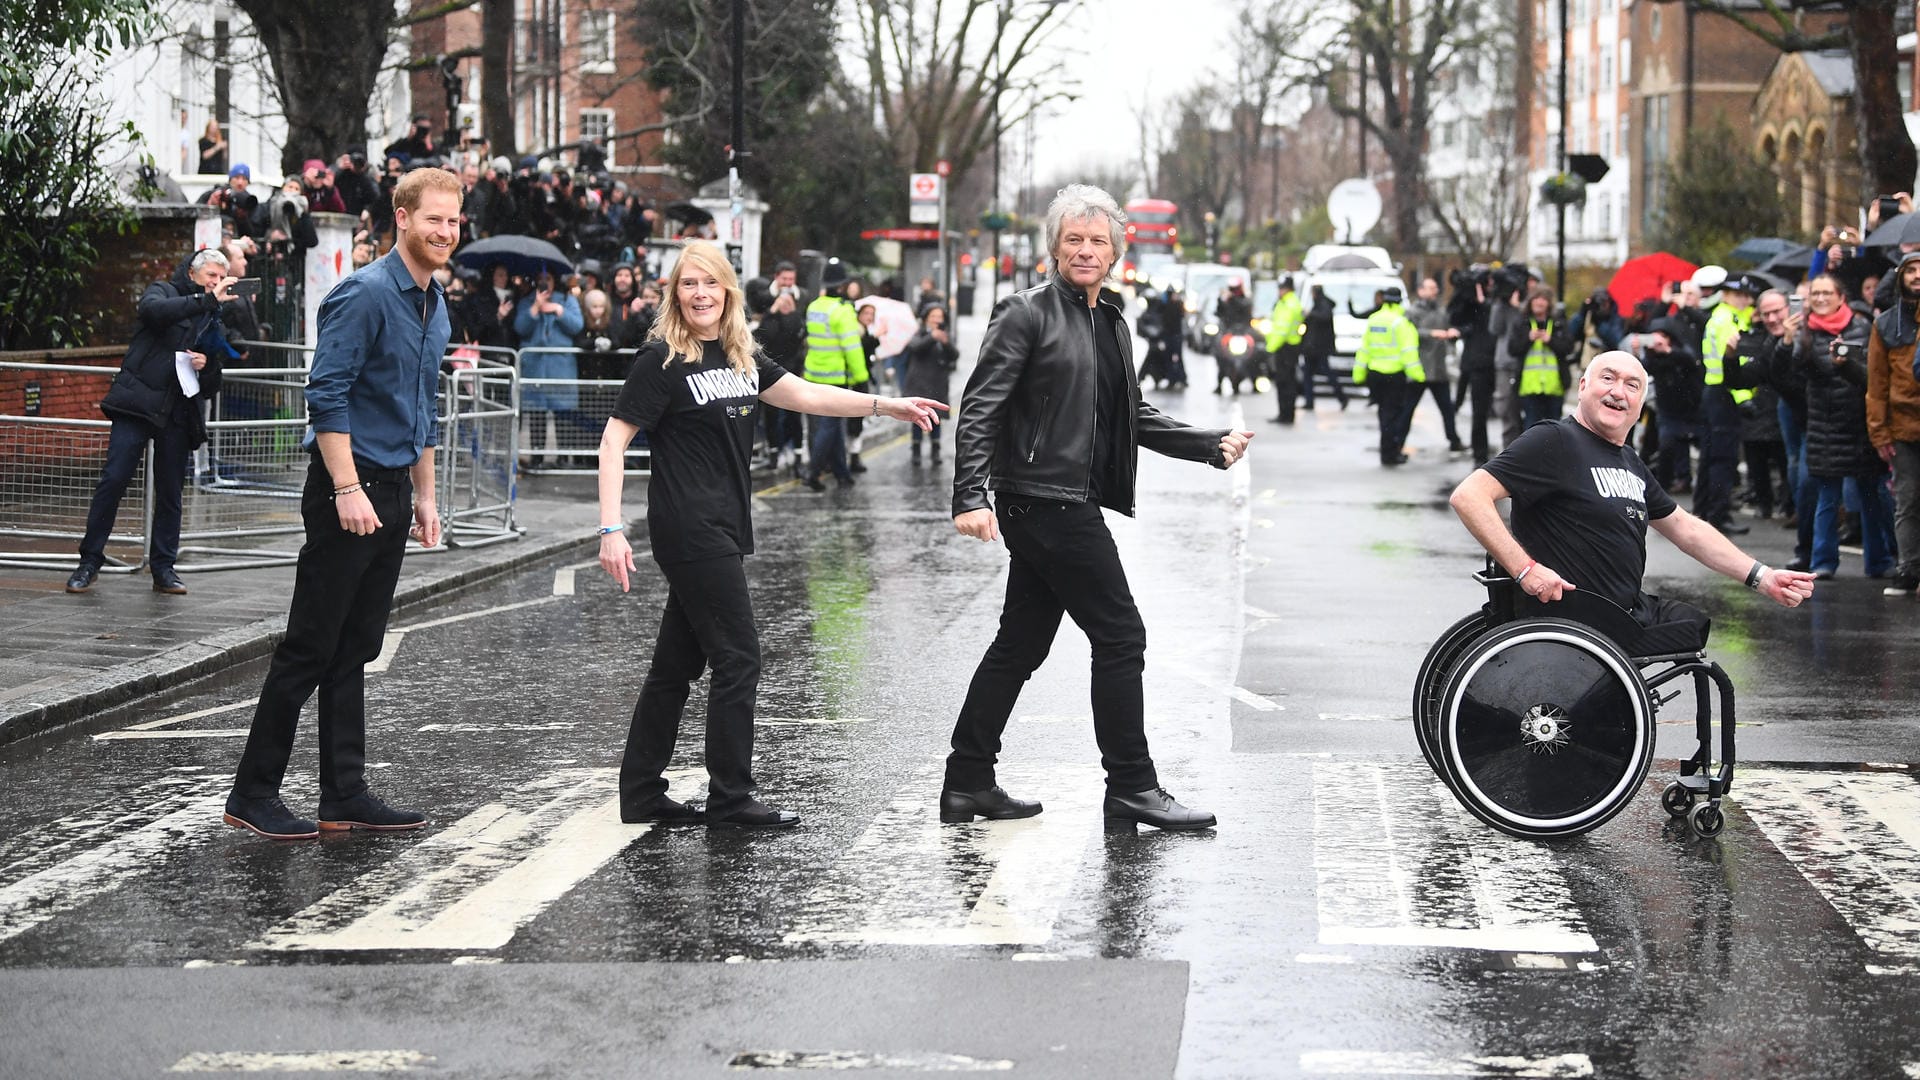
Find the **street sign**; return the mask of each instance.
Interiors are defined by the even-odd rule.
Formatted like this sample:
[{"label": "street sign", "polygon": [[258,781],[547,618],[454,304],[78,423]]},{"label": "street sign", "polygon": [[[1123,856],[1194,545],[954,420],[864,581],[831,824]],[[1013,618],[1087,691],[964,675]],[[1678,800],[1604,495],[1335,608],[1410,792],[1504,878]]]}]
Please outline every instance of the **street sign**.
[{"label": "street sign", "polygon": [[910,204],[909,222],[915,224],[938,224],[940,220],[940,207],[944,184],[941,176],[934,173],[915,173],[910,176],[909,188]]},{"label": "street sign", "polygon": [[950,161],[941,158],[936,165],[936,171],[937,175],[944,178],[950,175],[951,169]]}]

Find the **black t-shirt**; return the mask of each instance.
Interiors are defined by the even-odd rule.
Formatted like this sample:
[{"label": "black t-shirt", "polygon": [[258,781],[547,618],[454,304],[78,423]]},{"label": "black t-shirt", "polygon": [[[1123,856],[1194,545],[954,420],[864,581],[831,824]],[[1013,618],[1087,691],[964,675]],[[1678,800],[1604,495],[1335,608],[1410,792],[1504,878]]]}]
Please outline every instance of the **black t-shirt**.
[{"label": "black t-shirt", "polygon": [[705,342],[700,363],[691,365],[678,358],[666,364],[667,346],[657,340],[638,352],[611,415],[646,430],[652,458],[647,517],[652,554],[657,561],[670,564],[754,552],[750,510],[750,454],[758,412],[758,393],[787,374],[781,367],[759,356],[756,371],[744,377],[734,372],[719,341]]},{"label": "black t-shirt", "polygon": [[1631,610],[1640,591],[1645,568],[1647,522],[1669,516],[1677,506],[1630,446],[1616,446],[1570,418],[1535,424],[1484,467],[1513,496],[1512,531],[1530,557],[1550,567],[1579,589],[1596,592]]},{"label": "black t-shirt", "polygon": [[1089,501],[1101,503],[1105,492],[1117,490],[1119,486],[1114,480],[1116,433],[1126,422],[1129,399],[1124,379],[1131,375],[1120,352],[1117,336],[1125,326],[1105,305],[1093,310],[1093,324],[1096,329],[1097,396],[1096,425],[1093,458],[1090,475]]}]

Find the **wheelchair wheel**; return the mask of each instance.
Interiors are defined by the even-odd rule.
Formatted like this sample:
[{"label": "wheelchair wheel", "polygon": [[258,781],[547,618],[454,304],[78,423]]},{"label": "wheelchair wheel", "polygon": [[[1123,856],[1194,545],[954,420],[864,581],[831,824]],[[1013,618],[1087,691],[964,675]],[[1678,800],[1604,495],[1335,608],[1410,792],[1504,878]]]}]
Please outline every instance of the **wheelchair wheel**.
[{"label": "wheelchair wheel", "polygon": [[1425,657],[1417,675],[1412,704],[1413,725],[1420,750],[1430,767],[1444,779],[1445,773],[1440,764],[1438,747],[1439,701],[1445,678],[1455,662],[1468,646],[1485,632],[1488,624],[1484,612],[1476,611],[1453,624],[1438,638]]},{"label": "wheelchair wheel", "polygon": [[1591,830],[1613,817],[1631,800],[1647,774],[1654,748],[1652,703],[1636,666],[1611,640],[1584,626],[1555,619],[1527,619],[1497,627],[1468,646],[1446,676],[1436,710],[1440,767],[1458,798],[1474,815],[1499,830],[1529,839],[1572,836]]}]

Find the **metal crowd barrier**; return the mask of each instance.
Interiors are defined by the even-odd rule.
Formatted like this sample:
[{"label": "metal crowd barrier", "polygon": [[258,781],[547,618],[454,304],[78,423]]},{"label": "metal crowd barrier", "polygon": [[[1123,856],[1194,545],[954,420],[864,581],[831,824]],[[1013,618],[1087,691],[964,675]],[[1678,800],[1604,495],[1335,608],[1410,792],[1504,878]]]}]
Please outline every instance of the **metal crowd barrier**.
[{"label": "metal crowd barrier", "polygon": [[[300,447],[307,423],[304,394],[311,348],[283,343],[235,341],[249,352],[248,367],[228,367],[207,414],[208,443],[193,454],[183,488],[181,572],[281,565],[295,562],[304,533],[299,504],[310,458]],[[514,517],[520,387],[515,350],[455,345],[447,354],[455,363],[441,374],[436,487],[443,525],[443,546],[474,546],[520,536]],[[106,460],[111,421],[0,414],[0,543],[0,566],[68,570],[75,564],[92,496]],[[152,522],[153,449],[149,446],[123,497],[108,544],[107,571],[130,572],[143,565]],[[97,404],[118,367],[4,362],[0,374],[17,374],[49,399],[75,376],[86,377],[85,397]]]},{"label": "metal crowd barrier", "polygon": [[[77,546],[84,535],[92,493],[105,463],[111,422],[105,419],[72,419],[10,413],[0,415],[0,537],[7,546],[0,550],[0,567],[70,570],[77,562]],[[130,479],[108,540],[108,560],[102,570],[129,573],[142,563],[152,508],[149,454]],[[87,397],[103,397],[115,367],[8,362],[0,364],[0,373],[34,384],[31,393],[46,400],[74,381],[88,382]],[[131,561],[115,554],[114,548],[132,548]]]},{"label": "metal crowd barrier", "polygon": [[436,455],[436,495],[443,523],[443,542],[453,546],[476,546],[517,538],[522,532],[513,518],[517,486],[520,385],[515,351],[497,346],[456,346],[448,352],[454,369],[442,373],[439,403],[439,445]]},{"label": "metal crowd barrier", "polygon": [[[636,351],[630,348],[609,353],[592,352],[572,347],[528,347],[521,348],[517,354],[520,377],[520,440],[523,471],[533,475],[592,475],[598,472],[598,445]],[[643,432],[625,452],[627,475],[648,475],[652,459]],[[576,374],[572,377],[527,374],[530,359],[541,372],[572,363]]]}]

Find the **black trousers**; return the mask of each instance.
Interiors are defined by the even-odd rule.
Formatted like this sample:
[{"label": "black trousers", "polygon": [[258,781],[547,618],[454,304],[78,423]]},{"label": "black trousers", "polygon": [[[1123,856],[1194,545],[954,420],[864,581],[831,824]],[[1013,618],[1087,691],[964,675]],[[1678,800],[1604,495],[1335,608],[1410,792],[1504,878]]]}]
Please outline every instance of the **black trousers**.
[{"label": "black trousers", "polygon": [[1712,525],[1731,521],[1731,495],[1736,482],[1742,439],[1742,424],[1738,409],[1727,392],[1719,387],[1709,387],[1705,396],[1703,434],[1700,456],[1700,470],[1696,482],[1692,513]]},{"label": "black trousers", "polygon": [[356,536],[342,529],[332,495],[333,480],[318,455],[313,457],[300,501],[306,538],[299,555],[286,635],[275,650],[235,779],[234,793],[251,798],[277,796],[286,770],[300,713],[307,700],[318,691],[319,779],[322,802],[343,800],[364,792],[365,725],[364,666],[380,653],[412,519],[412,483],[406,470],[359,469],[359,475],[381,524],[370,536]]},{"label": "black trousers", "polygon": [[1789,513],[1794,511],[1793,493],[1794,487],[1789,469],[1784,441],[1748,440],[1743,443],[1748,472],[1748,480],[1754,494],[1758,510],[1763,517],[1771,517],[1776,505],[1773,475],[1777,470],[1783,478],[1780,505]]},{"label": "black trousers", "polygon": [[993,786],[1003,732],[1025,682],[1047,658],[1063,614],[1069,614],[1090,640],[1093,725],[1109,792],[1133,794],[1159,785],[1145,735],[1142,679],[1146,635],[1113,540],[1098,505],[1009,496],[1000,498],[997,520],[1012,560],[1006,596],[997,634],[975,671],[953,731],[945,778],[946,790],[972,792]]},{"label": "black trousers", "polygon": [[1296,418],[1296,402],[1301,390],[1299,377],[1300,363],[1300,347],[1296,345],[1283,345],[1272,357],[1272,380],[1278,405],[1277,420],[1284,424],[1293,424]]},{"label": "black trousers", "polygon": [[1475,465],[1484,464],[1491,458],[1487,424],[1492,418],[1495,372],[1491,364],[1470,370],[1462,369],[1461,376],[1465,397],[1471,405],[1470,447]]},{"label": "black trousers", "polygon": [[1335,398],[1344,406],[1346,399],[1346,392],[1338,377],[1333,374],[1327,353],[1304,352],[1301,385],[1305,407],[1309,410],[1314,408],[1316,378],[1323,379],[1328,383]]},{"label": "black trousers", "polygon": [[642,811],[668,790],[663,773],[671,762],[692,685],[710,665],[712,670],[707,713],[705,761],[709,777],[708,814],[721,817],[743,808],[752,798],[751,762],[754,734],[754,710],[761,665],[756,628],[741,555],[733,555],[691,562],[659,564],[670,586],[650,665],[632,716],[620,773],[620,796],[623,810]]},{"label": "black trousers", "polygon": [[[1448,440],[1450,448],[1457,448],[1461,443],[1456,424],[1456,405],[1449,380],[1433,378],[1430,373],[1425,388],[1431,395],[1442,418],[1444,432]],[[1416,404],[1419,395],[1415,394]]]},{"label": "black trousers", "polygon": [[1372,391],[1380,425],[1379,453],[1383,463],[1395,462],[1401,454],[1410,425],[1413,409],[1419,399],[1419,385],[1410,383],[1404,372],[1384,373],[1375,371],[1368,373],[1368,384]]},{"label": "black trousers", "polygon": [[[154,443],[154,503],[148,555],[150,570],[171,569],[177,561],[182,521],[184,476],[191,450],[186,425],[177,418],[159,429],[141,420],[114,419],[110,431],[107,458],[90,503],[85,534],[78,549],[83,563],[99,568],[105,562],[105,546],[111,533],[126,488],[139,466],[148,442]],[[184,407],[197,408],[197,403],[189,403]]]}]

